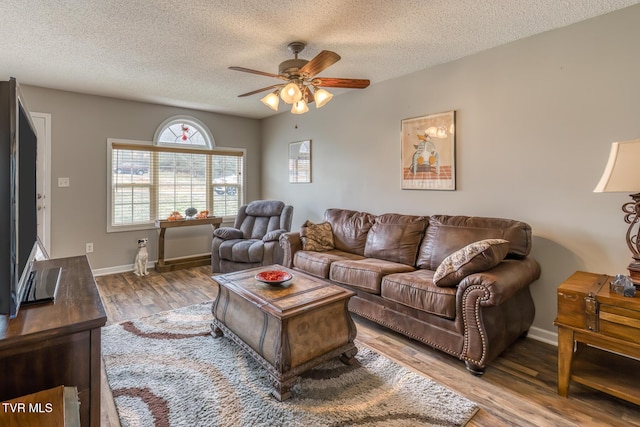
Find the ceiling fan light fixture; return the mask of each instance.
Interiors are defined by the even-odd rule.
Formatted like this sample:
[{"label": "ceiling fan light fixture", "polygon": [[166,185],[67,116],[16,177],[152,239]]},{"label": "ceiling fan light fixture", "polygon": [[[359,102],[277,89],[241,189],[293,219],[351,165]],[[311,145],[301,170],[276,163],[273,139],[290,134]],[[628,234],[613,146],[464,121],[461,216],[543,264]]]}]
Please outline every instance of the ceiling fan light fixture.
[{"label": "ceiling fan light fixture", "polygon": [[314,93],[315,101],[317,109],[318,108],[320,108],[326,104],[331,100],[333,96],[330,92],[326,90],[321,88],[322,89],[316,89]]},{"label": "ceiling fan light fixture", "polygon": [[281,90],[280,95],[283,101],[288,104],[294,104],[302,99],[302,93],[296,82],[290,82]]},{"label": "ceiling fan light fixture", "polygon": [[261,99],[261,102],[268,107],[273,110],[276,111],[278,110],[279,102],[280,99],[278,95],[278,91],[276,90]]},{"label": "ceiling fan light fixture", "polygon": [[291,111],[292,114],[302,114],[308,112],[309,110],[307,102],[303,99],[300,99],[293,104]]},{"label": "ceiling fan light fixture", "polygon": [[[239,95],[239,98],[277,89],[274,92],[262,98],[261,102],[274,111],[278,110],[279,98],[286,103],[292,105],[291,113],[296,114],[302,114],[309,111],[308,103],[316,102],[316,108],[321,108],[332,99],[333,94],[322,88],[320,90],[317,86],[352,89],[363,89],[369,86],[370,81],[366,79],[336,78],[328,78],[316,77],[323,71],[341,59],[340,55],[331,51],[323,50],[310,60],[299,59],[297,55],[305,49],[305,42],[296,41],[288,45],[289,51],[294,54],[294,59],[285,60],[279,64],[277,74],[235,66],[229,68],[233,70],[281,79],[280,84],[275,84]],[[287,83],[282,83],[283,79]]]}]

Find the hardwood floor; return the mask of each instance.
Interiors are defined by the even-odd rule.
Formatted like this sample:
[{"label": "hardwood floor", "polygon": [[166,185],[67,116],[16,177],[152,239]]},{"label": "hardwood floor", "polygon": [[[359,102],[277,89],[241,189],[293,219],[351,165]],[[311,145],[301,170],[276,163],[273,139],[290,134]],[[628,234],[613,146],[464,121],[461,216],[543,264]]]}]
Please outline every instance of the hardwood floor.
[{"label": "hardwood floor", "polygon": [[[556,394],[557,354],[556,347],[526,338],[519,340],[491,365],[482,377],[474,377],[465,370],[464,362],[397,334],[364,319],[354,316],[358,331],[357,341],[463,395],[479,404],[481,409],[467,426],[640,426],[640,407],[577,384],[571,384],[569,398],[562,398]],[[107,325],[213,299],[218,291],[211,279],[209,266],[160,274],[155,272],[143,278],[127,273],[96,277],[108,317]],[[120,426],[106,378],[103,373],[102,390],[102,426]]]}]

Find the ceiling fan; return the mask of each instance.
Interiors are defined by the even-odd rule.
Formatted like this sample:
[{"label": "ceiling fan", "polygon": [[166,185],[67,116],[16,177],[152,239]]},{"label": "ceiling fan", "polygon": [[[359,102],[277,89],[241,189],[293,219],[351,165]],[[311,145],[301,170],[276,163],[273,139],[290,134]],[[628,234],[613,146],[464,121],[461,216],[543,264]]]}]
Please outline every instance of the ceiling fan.
[{"label": "ceiling fan", "polygon": [[303,51],[306,45],[304,42],[293,42],[288,45],[288,50],[294,54],[294,58],[280,63],[278,74],[271,73],[240,67],[228,67],[232,70],[256,74],[280,79],[285,81],[284,83],[276,84],[239,95],[239,97],[245,97],[269,90],[276,89],[260,100],[267,106],[277,112],[280,98],[287,104],[292,104],[292,113],[301,114],[308,111],[308,104],[315,102],[318,109],[322,107],[334,96],[322,87],[349,88],[363,89],[369,86],[370,80],[364,79],[317,77],[318,74],[342,58],[336,53],[331,51],[323,50],[311,60],[298,59],[298,54]]}]

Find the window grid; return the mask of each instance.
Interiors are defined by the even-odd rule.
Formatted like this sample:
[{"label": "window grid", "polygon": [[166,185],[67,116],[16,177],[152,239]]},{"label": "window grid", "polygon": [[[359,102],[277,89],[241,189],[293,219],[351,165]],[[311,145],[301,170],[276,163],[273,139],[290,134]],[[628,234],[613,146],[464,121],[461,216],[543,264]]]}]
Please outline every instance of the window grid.
[{"label": "window grid", "polygon": [[166,219],[174,210],[184,215],[187,207],[195,207],[198,211],[208,210],[210,215],[230,217],[235,215],[243,199],[243,174],[244,154],[237,152],[202,150],[189,150],[173,148],[113,143],[111,148],[112,170],[111,227],[153,224],[155,219]]}]

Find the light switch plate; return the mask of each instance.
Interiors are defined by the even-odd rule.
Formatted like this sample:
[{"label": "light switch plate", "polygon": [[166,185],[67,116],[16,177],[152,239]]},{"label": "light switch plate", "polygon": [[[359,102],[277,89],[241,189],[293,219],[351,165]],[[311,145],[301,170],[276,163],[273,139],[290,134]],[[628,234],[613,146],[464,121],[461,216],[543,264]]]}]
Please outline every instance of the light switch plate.
[{"label": "light switch plate", "polygon": [[59,177],[58,180],[58,187],[69,187],[70,185],[70,181],[68,177]]}]

